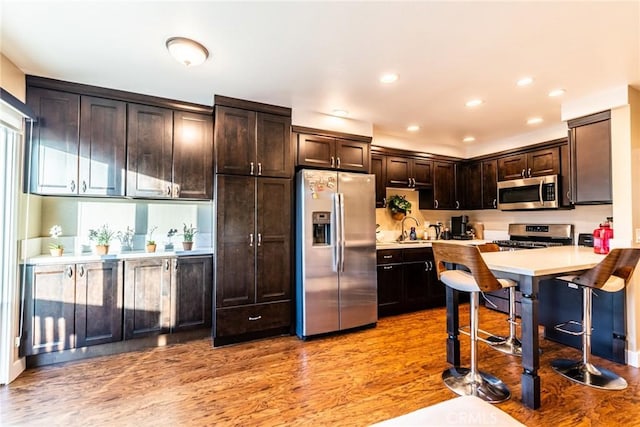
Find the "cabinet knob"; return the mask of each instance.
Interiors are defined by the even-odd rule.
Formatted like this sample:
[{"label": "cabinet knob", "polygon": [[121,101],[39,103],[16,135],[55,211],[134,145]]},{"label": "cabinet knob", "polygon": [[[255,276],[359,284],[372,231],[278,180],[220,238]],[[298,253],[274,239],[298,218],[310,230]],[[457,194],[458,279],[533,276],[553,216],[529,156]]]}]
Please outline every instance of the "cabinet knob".
[{"label": "cabinet knob", "polygon": [[254,162],[250,162],[250,175],[254,175]]}]

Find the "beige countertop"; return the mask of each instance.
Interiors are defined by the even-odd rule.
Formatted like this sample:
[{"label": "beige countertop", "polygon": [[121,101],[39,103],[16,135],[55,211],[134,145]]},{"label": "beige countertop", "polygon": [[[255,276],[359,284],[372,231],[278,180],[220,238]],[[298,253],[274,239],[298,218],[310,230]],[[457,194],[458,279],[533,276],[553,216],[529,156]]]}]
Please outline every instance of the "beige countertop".
[{"label": "beige countertop", "polygon": [[387,249],[401,249],[416,248],[431,247],[433,242],[441,242],[455,244],[474,245],[483,244],[490,241],[478,239],[472,240],[424,240],[406,241],[402,243],[393,241],[391,242],[376,242],[376,250]]},{"label": "beige countertop", "polygon": [[201,255],[209,255],[213,254],[213,248],[194,248],[193,250],[187,251],[182,250],[168,251],[158,251],[150,253],[143,251],[129,251],[114,253],[101,256],[92,253],[78,254],[71,253],[60,256],[53,256],[44,254],[30,257],[25,260],[24,264],[39,265],[72,264],[75,263],[100,262],[115,260],[140,259],[157,258],[164,258]]}]

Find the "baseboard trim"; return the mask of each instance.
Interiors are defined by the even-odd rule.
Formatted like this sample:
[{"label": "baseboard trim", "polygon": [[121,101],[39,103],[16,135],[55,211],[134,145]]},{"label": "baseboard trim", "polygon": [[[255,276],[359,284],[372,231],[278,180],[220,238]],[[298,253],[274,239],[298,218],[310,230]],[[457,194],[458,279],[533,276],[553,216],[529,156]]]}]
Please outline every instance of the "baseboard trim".
[{"label": "baseboard trim", "polygon": [[638,351],[632,351],[626,350],[626,355],[627,365],[632,366],[638,368],[640,367],[640,352]]}]

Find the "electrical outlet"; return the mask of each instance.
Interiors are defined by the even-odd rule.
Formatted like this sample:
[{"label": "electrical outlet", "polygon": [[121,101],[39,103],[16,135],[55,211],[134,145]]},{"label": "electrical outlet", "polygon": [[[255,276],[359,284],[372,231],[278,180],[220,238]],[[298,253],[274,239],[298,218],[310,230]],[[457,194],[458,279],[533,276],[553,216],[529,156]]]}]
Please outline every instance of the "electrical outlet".
[{"label": "electrical outlet", "polygon": [[640,243],[640,228],[636,228],[635,233],[635,241],[636,243]]}]

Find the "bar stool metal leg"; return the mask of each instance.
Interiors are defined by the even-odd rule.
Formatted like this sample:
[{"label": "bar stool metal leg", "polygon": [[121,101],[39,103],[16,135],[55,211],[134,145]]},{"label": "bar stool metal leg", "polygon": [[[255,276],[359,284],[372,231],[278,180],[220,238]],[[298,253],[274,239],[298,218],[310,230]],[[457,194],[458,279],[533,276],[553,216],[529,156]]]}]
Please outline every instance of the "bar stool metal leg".
[{"label": "bar stool metal leg", "polygon": [[516,317],[516,286],[509,287],[509,316],[508,320],[509,324],[509,337],[493,336],[488,337],[487,340],[491,347],[503,353],[511,355],[520,356],[522,355],[522,348],[521,343],[517,336],[516,330],[517,326]]},{"label": "bar stool metal leg", "polygon": [[473,395],[492,403],[498,403],[507,400],[510,396],[510,392],[506,385],[499,379],[487,373],[477,370],[477,345],[479,292],[470,292],[470,313],[471,323],[470,327],[471,349],[471,356],[470,369],[465,368],[455,367],[445,370],[442,375],[443,380],[446,386],[458,395]]},{"label": "bar stool metal leg", "polygon": [[610,371],[604,368],[597,367],[590,363],[591,345],[592,315],[592,289],[587,287],[583,287],[583,305],[582,360],[578,361],[565,359],[557,359],[552,361],[551,365],[554,370],[565,377],[573,381],[586,385],[597,388],[609,390],[622,390],[627,387],[627,383],[625,379]]}]

